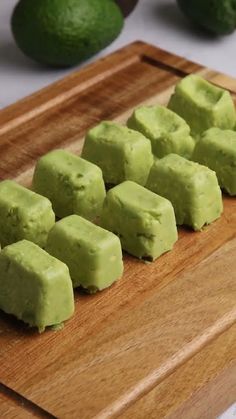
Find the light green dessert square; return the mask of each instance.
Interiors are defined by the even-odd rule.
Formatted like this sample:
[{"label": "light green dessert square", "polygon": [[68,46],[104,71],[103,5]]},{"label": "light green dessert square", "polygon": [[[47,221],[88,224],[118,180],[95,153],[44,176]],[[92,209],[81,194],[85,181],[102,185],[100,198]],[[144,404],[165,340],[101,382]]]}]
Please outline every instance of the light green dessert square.
[{"label": "light green dessert square", "polygon": [[117,234],[121,241],[122,248],[129,253],[134,256],[148,260],[154,260],[164,253],[172,249],[177,239],[177,231],[173,207],[169,201],[149,191],[143,187],[131,181],[127,181],[109,190],[105,200],[101,220],[101,225],[105,228]]},{"label": "light green dessert square", "polygon": [[73,287],[67,266],[63,263],[48,254],[35,244],[26,240],[23,240],[6,247],[0,252],[0,309],[7,313],[15,316],[31,326],[36,326],[40,332],[44,330],[46,326],[57,325],[68,319],[73,315],[74,309]]},{"label": "light green dessert square", "polygon": [[127,122],[128,127],[140,132],[150,140],[152,144],[152,152],[156,157],[161,158],[170,153],[175,153],[187,158],[191,157],[195,145],[195,141],[190,135],[190,128],[184,120],[178,115],[165,107],[158,105],[153,106],[144,106],[137,108]]},{"label": "light green dessert square", "polygon": [[196,230],[200,230],[205,224],[209,224],[220,217],[223,210],[222,197],[215,172],[206,167],[194,162],[188,160],[176,154],[171,154],[155,162],[150,172],[149,178],[146,187],[152,191],[170,200],[174,208],[177,224],[181,225],[184,224],[189,226]]},{"label": "light green dessert square", "polygon": [[26,239],[35,243],[42,247],[44,247],[46,243],[47,237],[49,231],[55,223],[55,217],[51,203],[48,199],[35,193],[11,180],[7,180],[0,182],[0,242],[3,247],[23,239]]},{"label": "light green dessert square", "polygon": [[204,79],[197,75],[190,75],[181,80],[177,85],[168,105],[169,109],[175,112],[185,119],[190,127],[193,136],[197,137],[204,131],[212,127],[218,127],[224,129],[233,129],[235,122],[235,109],[233,101],[229,92],[210,83]]},{"label": "light green dessert square", "polygon": [[211,128],[203,133],[202,137],[199,140],[196,145],[192,159],[197,162],[206,166],[215,171],[220,185],[229,195],[234,196],[236,195],[236,132],[231,130],[222,130],[218,128]]},{"label": "light green dessert square", "polygon": [[73,215],[63,219],[56,223],[54,227],[49,234],[48,241],[46,248],[49,253],[66,263],[69,268],[74,287],[81,286],[86,289],[91,293],[102,290],[108,287],[122,276],[123,270],[122,252],[120,241],[117,236],[90,222],[77,215]]},{"label": "light green dessert square", "polygon": [[153,159],[150,141],[140,133],[115,123],[109,122],[103,122],[89,131],[86,136],[82,153],[82,157],[98,165],[102,170],[105,183],[115,185],[126,180],[132,180],[142,185],[146,183],[150,169],[153,163]]},{"label": "light green dessert square", "polygon": [[40,158],[36,166],[33,179],[33,187],[35,191],[49,198],[51,202],[56,215],[60,218],[73,214],[77,214],[92,220],[96,219],[100,214],[105,196],[105,187],[101,169],[95,165],[65,150],[58,150],[52,151]]}]

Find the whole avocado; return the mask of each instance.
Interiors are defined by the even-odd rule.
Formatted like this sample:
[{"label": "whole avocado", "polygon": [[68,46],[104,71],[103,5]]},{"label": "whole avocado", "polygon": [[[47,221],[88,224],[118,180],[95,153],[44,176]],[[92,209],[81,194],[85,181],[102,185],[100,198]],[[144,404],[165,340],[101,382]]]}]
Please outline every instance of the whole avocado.
[{"label": "whole avocado", "polygon": [[16,43],[25,55],[41,63],[58,67],[65,67],[74,65],[91,56],[111,43],[118,35],[122,29],[124,20],[119,7],[113,0],[20,0],[17,4],[13,12],[11,23],[12,30]]},{"label": "whole avocado", "polygon": [[185,15],[197,24],[203,27],[209,31],[214,33],[218,35],[222,35],[231,33],[234,31],[236,24],[236,0],[176,0],[180,8]]}]

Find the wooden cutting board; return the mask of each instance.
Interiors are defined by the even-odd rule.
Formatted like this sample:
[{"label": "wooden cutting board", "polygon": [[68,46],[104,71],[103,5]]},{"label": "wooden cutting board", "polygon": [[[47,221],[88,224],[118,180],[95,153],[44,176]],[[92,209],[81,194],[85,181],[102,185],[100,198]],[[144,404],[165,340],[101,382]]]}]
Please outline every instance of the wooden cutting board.
[{"label": "wooden cutting board", "polygon": [[[100,294],[89,296],[75,293],[76,313],[61,332],[48,331],[41,335],[0,312],[0,385],[0,418],[54,417],[83,419],[90,418],[104,419],[120,416],[124,418],[214,418],[236,399],[236,199],[224,196],[224,216],[198,234],[183,228],[179,228],[179,239],[173,251],[164,255],[154,263],[147,265],[125,254],[125,274],[119,282]],[[136,42],[0,112],[0,179],[13,178],[30,187],[34,165],[37,158],[53,148],[64,147],[76,153],[80,152],[86,130],[104,119],[126,120],[134,107],[142,103],[157,103],[166,104],[176,82],[189,73],[198,73],[220,86],[230,89],[234,98],[236,93],[236,80],[141,42]]]}]

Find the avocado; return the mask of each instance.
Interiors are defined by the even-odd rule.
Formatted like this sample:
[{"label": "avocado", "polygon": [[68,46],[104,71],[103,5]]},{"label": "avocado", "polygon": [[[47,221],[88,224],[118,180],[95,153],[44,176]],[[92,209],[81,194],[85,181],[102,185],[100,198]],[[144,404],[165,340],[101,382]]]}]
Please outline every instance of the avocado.
[{"label": "avocado", "polygon": [[41,63],[58,67],[65,67],[74,65],[91,56],[111,43],[119,34],[123,26],[123,17],[119,6],[112,0],[20,0],[17,4],[13,12],[11,23],[13,35],[18,46],[25,55]]},{"label": "avocado", "polygon": [[222,35],[231,33],[234,31],[236,24],[236,0],[177,0],[178,5],[184,14],[194,22],[199,25],[205,28],[205,29],[218,35]]}]

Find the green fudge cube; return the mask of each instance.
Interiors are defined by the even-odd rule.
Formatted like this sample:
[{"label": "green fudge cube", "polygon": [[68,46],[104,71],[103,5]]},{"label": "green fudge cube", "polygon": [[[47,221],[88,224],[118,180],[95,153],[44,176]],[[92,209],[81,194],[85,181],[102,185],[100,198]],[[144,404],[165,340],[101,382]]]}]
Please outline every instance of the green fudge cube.
[{"label": "green fudge cube", "polygon": [[67,264],[69,268],[74,287],[81,286],[92,293],[106,288],[122,276],[123,270],[122,253],[120,241],[115,235],[88,221],[76,215],[72,215],[63,219],[55,224],[48,237],[48,241],[46,249],[51,254]]},{"label": "green fudge cube", "polygon": [[153,160],[150,141],[140,133],[123,126],[110,122],[103,122],[88,132],[85,141],[82,153],[84,158],[96,164],[102,169],[105,183],[110,184],[117,184],[127,180],[132,180],[143,185],[146,183]]},{"label": "green fudge cube", "polygon": [[74,311],[74,301],[72,284],[68,269],[66,265],[48,254],[35,244],[26,240],[22,240],[14,244],[5,247],[0,254],[0,309],[9,314],[12,314],[18,318],[31,326],[36,326],[40,332],[44,330],[46,326],[57,325],[71,317]]},{"label": "green fudge cube", "polygon": [[127,181],[109,190],[105,200],[101,220],[101,225],[111,231],[118,235],[121,241],[122,248],[129,253],[139,258],[150,260],[154,260],[164,253],[172,249],[177,239],[177,231],[173,207],[169,201],[149,191],[143,187],[131,181]]},{"label": "green fudge cube", "polygon": [[222,130],[218,128],[211,128],[205,132],[197,143],[194,152],[192,159],[197,162],[206,166],[215,171],[219,182],[220,186],[232,196],[236,196],[236,132],[231,130]]},{"label": "green fudge cube", "polygon": [[50,201],[46,198],[35,193],[11,180],[7,180],[0,182],[0,242],[3,247],[23,239],[26,239],[35,243],[42,247],[44,247],[46,243],[47,237],[49,231],[55,223],[55,216]]},{"label": "green fudge cube", "polygon": [[55,214],[60,218],[73,214],[77,214],[92,220],[99,216],[105,196],[105,186],[103,181],[101,169],[93,164],[71,153],[64,150],[54,150],[39,159],[34,173],[33,182],[33,187],[35,191],[49,198],[52,203]]},{"label": "green fudge cube", "polygon": [[233,129],[235,122],[235,111],[234,104],[229,92],[214,85],[197,75],[190,75],[181,80],[177,85],[174,93],[171,97],[168,107],[185,119],[191,129],[192,134],[197,137],[204,131],[212,127],[218,127],[224,129]]},{"label": "green fudge cube", "polygon": [[193,162],[175,154],[171,154],[155,162],[151,170],[146,187],[152,191],[168,199],[172,202],[175,212],[176,220],[179,225],[185,224],[192,227],[195,230],[200,230],[205,224],[209,224],[218,218],[221,214],[223,210],[222,197],[220,188],[218,184],[215,172],[206,167]]},{"label": "green fudge cube", "polygon": [[143,106],[135,110],[127,123],[128,127],[140,132],[150,140],[152,144],[152,152],[156,157],[161,158],[170,153],[175,153],[187,158],[191,157],[195,145],[195,141],[190,135],[190,129],[186,122],[179,116],[170,110],[162,106],[157,105],[155,106]]}]

